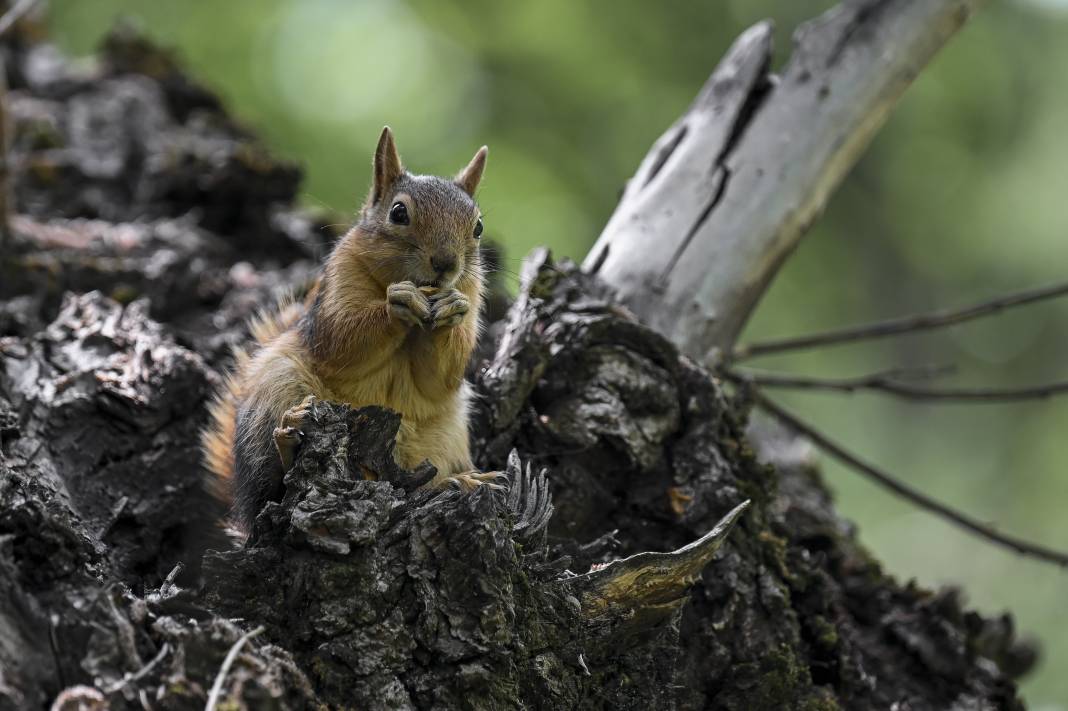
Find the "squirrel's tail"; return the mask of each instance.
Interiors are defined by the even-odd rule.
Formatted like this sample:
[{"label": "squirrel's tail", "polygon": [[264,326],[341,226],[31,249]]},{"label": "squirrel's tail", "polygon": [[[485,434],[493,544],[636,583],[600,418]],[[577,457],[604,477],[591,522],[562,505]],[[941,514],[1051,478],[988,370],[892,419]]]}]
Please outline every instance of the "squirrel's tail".
[{"label": "squirrel's tail", "polygon": [[232,481],[234,470],[233,444],[235,439],[237,408],[238,404],[243,398],[240,385],[240,374],[248,360],[247,354],[240,350],[235,350],[235,370],[226,380],[209,407],[209,423],[201,433],[201,449],[204,463],[209,473],[205,486],[209,494],[229,510],[232,503]]},{"label": "squirrel's tail", "polygon": [[[210,496],[229,510],[233,503],[234,446],[238,406],[245,399],[244,386],[244,375],[249,365],[250,357],[243,349],[235,348],[233,369],[209,407],[209,422],[201,434],[201,448],[204,464],[209,473],[204,486]],[[276,311],[262,312],[251,320],[250,329],[256,349],[264,347],[295,324],[303,312],[301,303],[287,298],[282,301]]]}]

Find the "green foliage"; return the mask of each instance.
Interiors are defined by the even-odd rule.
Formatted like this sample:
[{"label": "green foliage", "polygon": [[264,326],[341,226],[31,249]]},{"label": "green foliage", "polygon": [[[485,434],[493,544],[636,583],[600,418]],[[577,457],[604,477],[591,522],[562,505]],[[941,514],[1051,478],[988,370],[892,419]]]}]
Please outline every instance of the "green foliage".
[{"label": "green foliage", "polygon": [[[768,15],[777,21],[780,56],[787,54],[790,29],[832,3],[772,0],[693,3],[688,0],[504,3],[485,0],[363,0],[52,0],[49,11],[54,34],[68,51],[88,52],[119,15],[131,16],[151,37],[178,48],[186,63],[282,154],[307,165],[306,202],[351,215],[369,186],[371,151],[382,124],[390,124],[413,171],[454,173],[483,142],[492,149],[480,199],[487,213],[487,234],[506,244],[511,272],[529,248],[546,243],[557,253],[582,258],[611,212],[620,190],[650,144],[685,108],[732,39],[750,23]],[[1068,255],[1068,100],[1061,69],[1068,65],[1068,3],[1061,0],[990,3],[920,78],[763,302],[746,338],[786,335],[978,299],[1001,291],[1064,278]],[[781,398],[853,448],[929,491],[1009,530],[1063,547],[1068,538],[1068,478],[1062,474],[1068,454],[1068,400],[1008,406],[924,407],[871,396],[807,395]],[[1068,617],[1062,615],[1067,583],[1064,574],[989,547],[893,499],[833,465],[826,471],[846,513],[859,521],[865,539],[892,570],[928,584],[960,583],[984,610],[1010,609],[1046,646],[1045,664],[1023,687],[1035,707],[1068,697]],[[938,334],[780,357],[757,365],[818,374],[850,375],[900,364],[957,363],[962,384],[1026,384],[1066,378],[1068,303],[1045,305]]]}]

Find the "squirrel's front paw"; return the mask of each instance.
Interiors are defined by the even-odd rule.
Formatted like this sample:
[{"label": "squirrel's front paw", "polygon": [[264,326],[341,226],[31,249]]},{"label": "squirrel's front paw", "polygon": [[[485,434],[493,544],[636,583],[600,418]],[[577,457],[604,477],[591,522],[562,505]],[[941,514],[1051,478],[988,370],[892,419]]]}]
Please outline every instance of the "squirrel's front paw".
[{"label": "squirrel's front paw", "polygon": [[470,307],[468,298],[458,290],[453,289],[434,301],[433,306],[433,317],[432,324],[433,328],[445,328],[454,327],[461,323],[468,312]]},{"label": "squirrel's front paw", "polygon": [[387,289],[387,301],[390,317],[400,322],[415,326],[420,326],[429,321],[431,313],[430,304],[425,294],[411,281],[392,283]]},{"label": "squirrel's front paw", "polygon": [[284,470],[288,470],[292,465],[296,451],[302,441],[304,432],[310,413],[310,408],[315,399],[315,395],[308,395],[302,402],[286,411],[282,416],[279,427],[275,428],[272,436]]}]

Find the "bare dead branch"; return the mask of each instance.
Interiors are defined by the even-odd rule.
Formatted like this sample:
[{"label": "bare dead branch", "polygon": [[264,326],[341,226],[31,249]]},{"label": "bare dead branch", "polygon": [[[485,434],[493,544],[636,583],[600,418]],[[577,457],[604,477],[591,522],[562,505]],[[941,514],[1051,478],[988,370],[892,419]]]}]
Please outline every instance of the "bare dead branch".
[{"label": "bare dead branch", "polygon": [[39,0],[20,0],[0,17],[0,37],[2,37],[16,22],[27,14],[37,4]]},{"label": "bare dead branch", "polygon": [[841,3],[797,29],[790,58],[774,77],[770,72],[772,27],[760,22],[738,38],[687,111],[655,143],[624,190],[622,200],[583,264],[617,289],[624,305],[698,361],[719,360],[729,354],[751,313],[778,270],[821,213],[834,190],[861,155],[912,80],[982,4],[981,0],[861,0]]},{"label": "bare dead branch", "polygon": [[982,317],[995,314],[1007,309],[1031,304],[1068,295],[1068,281],[1021,291],[956,309],[941,310],[924,314],[912,315],[808,335],[753,343],[737,347],[731,355],[731,362],[774,353],[855,342],[951,326]]},{"label": "bare dead branch", "polygon": [[1068,394],[1068,381],[1057,382],[1018,388],[935,388],[903,382],[897,371],[889,371],[851,378],[824,378],[738,370],[726,373],[726,378],[767,388],[814,390],[848,393],[863,391],[879,392],[910,400],[950,403],[1003,403],[1045,399],[1061,395]]},{"label": "bare dead branch", "polygon": [[1021,555],[1068,568],[1068,553],[1062,552],[1003,533],[930,497],[886,472],[863,460],[764,396],[754,388],[753,395],[757,405],[770,415],[809,440],[818,447],[850,468],[909,502],[991,543],[1011,550]]}]

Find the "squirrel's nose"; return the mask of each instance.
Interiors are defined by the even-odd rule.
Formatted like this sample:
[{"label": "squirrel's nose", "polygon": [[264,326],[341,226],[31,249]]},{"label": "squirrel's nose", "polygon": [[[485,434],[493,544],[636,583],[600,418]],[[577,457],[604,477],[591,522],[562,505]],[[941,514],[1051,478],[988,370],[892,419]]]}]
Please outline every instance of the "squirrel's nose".
[{"label": "squirrel's nose", "polygon": [[456,257],[449,255],[435,254],[430,259],[432,268],[440,275],[442,275],[455,269],[456,265]]}]

